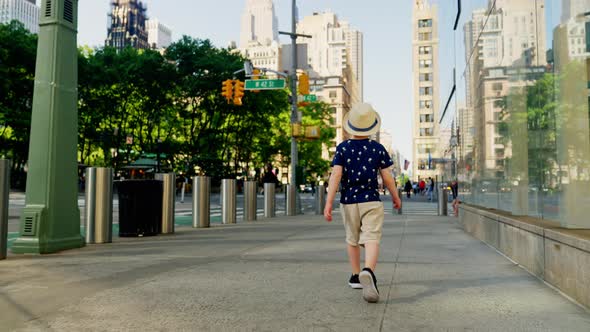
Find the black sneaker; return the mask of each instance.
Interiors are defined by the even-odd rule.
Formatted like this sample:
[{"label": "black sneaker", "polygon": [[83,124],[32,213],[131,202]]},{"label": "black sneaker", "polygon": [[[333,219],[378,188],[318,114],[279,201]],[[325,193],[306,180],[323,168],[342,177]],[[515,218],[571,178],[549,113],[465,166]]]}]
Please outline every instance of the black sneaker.
[{"label": "black sneaker", "polygon": [[352,274],[350,278],[348,283],[351,288],[356,289],[361,289],[363,288],[359,280],[359,275],[357,274]]},{"label": "black sneaker", "polygon": [[367,302],[374,303],[378,302],[379,298],[379,292],[377,286],[377,281],[375,276],[373,272],[370,268],[364,268],[359,275],[359,280],[363,287],[363,297]]}]

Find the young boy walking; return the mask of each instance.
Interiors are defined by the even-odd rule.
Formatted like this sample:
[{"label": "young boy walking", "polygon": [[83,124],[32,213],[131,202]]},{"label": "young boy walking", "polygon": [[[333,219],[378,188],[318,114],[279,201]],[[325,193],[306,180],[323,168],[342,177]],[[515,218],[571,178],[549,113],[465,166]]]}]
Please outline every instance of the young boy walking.
[{"label": "young boy walking", "polygon": [[[333,203],[339,183],[341,187],[341,195],[340,204],[346,234],[347,250],[352,273],[349,282],[350,288],[363,288],[363,298],[368,302],[373,303],[379,301],[379,292],[377,286],[377,280],[374,272],[377,264],[384,217],[384,209],[379,197],[377,176],[380,174],[392,198],[394,208],[398,209],[402,206],[394,180],[388,168],[394,164],[386,149],[379,143],[369,138],[380,130],[380,117],[370,104],[362,103],[357,105],[343,118],[343,127],[353,138],[338,144],[332,165],[333,169],[329,182],[329,189],[324,214],[326,220],[331,223]],[[360,246],[365,248],[365,268],[360,269]]]}]

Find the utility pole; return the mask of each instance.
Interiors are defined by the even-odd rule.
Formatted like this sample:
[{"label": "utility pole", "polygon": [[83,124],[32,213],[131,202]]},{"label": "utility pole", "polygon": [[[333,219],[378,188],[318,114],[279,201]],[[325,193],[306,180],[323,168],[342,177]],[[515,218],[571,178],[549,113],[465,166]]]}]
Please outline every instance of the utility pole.
[{"label": "utility pole", "polygon": [[[297,38],[302,37],[311,38],[311,36],[296,33],[297,23],[297,13],[296,0],[292,0],[292,27],[291,32],[285,32],[279,31],[279,34],[288,35],[291,37],[292,53],[291,85],[291,100],[292,104],[291,121],[292,127],[299,122],[298,110],[297,85],[297,69],[298,65],[297,56]],[[295,137],[292,132],[291,141],[291,173],[290,184],[296,186],[296,171],[298,163],[298,159],[297,142]]]}]

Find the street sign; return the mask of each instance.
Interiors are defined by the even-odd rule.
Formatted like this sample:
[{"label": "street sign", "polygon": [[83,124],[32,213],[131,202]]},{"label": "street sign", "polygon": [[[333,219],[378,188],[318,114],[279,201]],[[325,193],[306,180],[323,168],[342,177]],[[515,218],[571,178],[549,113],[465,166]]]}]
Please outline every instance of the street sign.
[{"label": "street sign", "polygon": [[308,102],[317,102],[317,95],[313,95],[309,94],[310,95],[304,95],[303,101]]},{"label": "street sign", "polygon": [[263,90],[280,89],[284,89],[286,85],[284,79],[261,79],[257,80],[245,80],[245,90]]}]

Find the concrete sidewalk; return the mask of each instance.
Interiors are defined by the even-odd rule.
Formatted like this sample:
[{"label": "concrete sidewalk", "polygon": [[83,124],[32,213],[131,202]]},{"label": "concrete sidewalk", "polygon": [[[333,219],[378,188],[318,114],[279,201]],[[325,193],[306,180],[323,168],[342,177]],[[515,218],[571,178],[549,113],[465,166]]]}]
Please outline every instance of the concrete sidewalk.
[{"label": "concrete sidewalk", "polygon": [[7,261],[0,261],[0,331],[224,331],[228,330],[251,331],[417,331],[464,330],[511,331],[590,331],[590,315],[585,311],[491,249],[463,232],[452,218],[389,216],[386,220],[380,265],[376,271],[382,300],[376,305],[362,301],[361,291],[348,288],[349,268],[345,254],[344,231],[339,219],[330,224],[315,216],[284,217],[247,224],[220,226],[204,229],[179,228],[176,235],[118,240],[114,244],[92,246],[59,254],[40,257],[11,256]]}]

